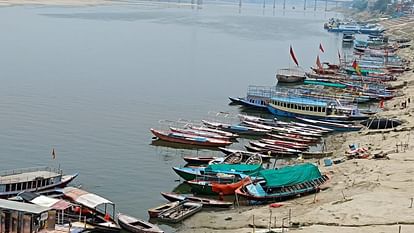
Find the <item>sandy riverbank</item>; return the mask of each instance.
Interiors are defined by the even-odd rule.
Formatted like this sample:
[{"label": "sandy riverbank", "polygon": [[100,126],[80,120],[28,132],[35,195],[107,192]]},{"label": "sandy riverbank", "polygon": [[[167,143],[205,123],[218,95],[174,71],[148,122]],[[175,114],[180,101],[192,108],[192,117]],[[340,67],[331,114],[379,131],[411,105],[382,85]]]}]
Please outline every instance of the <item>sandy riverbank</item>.
[{"label": "sandy riverbank", "polygon": [[50,5],[71,6],[82,6],[93,5],[106,4],[110,3],[110,1],[102,0],[0,0],[0,6],[4,6],[23,5]]},{"label": "sandy riverbank", "polygon": [[[396,117],[406,122],[403,125],[393,130],[383,131],[364,130],[360,132],[348,133],[334,136],[327,139],[327,143],[335,153],[335,157],[342,157],[350,144],[358,144],[362,147],[369,147],[373,152],[378,151],[390,152],[389,159],[380,160],[370,159],[354,159],[328,168],[322,167],[323,171],[329,172],[332,176],[330,187],[316,195],[316,203],[313,195],[287,201],[285,206],[272,210],[272,223],[276,219],[276,226],[281,227],[283,217],[287,223],[289,208],[292,214],[291,222],[300,227],[296,229],[290,228],[289,232],[313,233],[317,232],[324,233],[332,232],[343,233],[363,232],[367,233],[388,232],[399,232],[399,226],[402,232],[414,232],[414,206],[410,208],[414,187],[414,135],[410,132],[414,127],[414,102],[409,103],[407,109],[400,109],[401,104],[409,97],[414,101],[414,74],[411,70],[398,77],[399,82],[407,81],[408,85],[400,91],[402,96],[385,102],[385,110],[379,116]],[[183,223],[179,232],[226,232],[230,233],[253,232],[253,215],[256,228],[268,228],[270,211],[268,206],[248,207],[238,208],[228,211],[199,213]],[[404,21],[386,20],[381,23],[389,29],[389,34],[399,36],[414,38],[413,20]],[[412,47],[400,50],[401,57],[412,60],[414,53]],[[408,144],[404,147],[399,146],[397,151],[397,145]]]}]

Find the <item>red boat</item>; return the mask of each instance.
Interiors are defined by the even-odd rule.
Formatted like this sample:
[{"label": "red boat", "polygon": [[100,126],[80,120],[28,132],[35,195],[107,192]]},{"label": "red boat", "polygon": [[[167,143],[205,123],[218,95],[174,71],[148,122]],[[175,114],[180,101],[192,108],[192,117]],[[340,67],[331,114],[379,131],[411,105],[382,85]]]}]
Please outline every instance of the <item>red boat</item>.
[{"label": "red boat", "polygon": [[231,144],[233,143],[231,142],[226,140],[222,140],[205,137],[203,137],[192,135],[187,134],[156,130],[154,129],[150,129],[150,130],[158,139],[170,142],[186,144],[193,145],[201,146],[218,147],[227,146]]}]

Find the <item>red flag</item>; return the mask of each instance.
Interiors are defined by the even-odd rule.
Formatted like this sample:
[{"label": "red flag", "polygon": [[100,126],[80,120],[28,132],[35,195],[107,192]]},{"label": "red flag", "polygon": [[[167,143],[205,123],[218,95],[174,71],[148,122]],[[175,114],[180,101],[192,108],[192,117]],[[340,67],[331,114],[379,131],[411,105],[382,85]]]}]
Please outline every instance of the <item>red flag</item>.
[{"label": "red flag", "polygon": [[316,64],[318,68],[318,69],[323,70],[323,67],[320,61],[319,55],[318,55],[316,60]]},{"label": "red flag", "polygon": [[52,159],[54,160],[56,157],[55,151],[53,147],[52,152]]},{"label": "red flag", "polygon": [[298,62],[294,53],[292,46],[290,46],[290,54],[294,62],[297,66],[299,66]]},{"label": "red flag", "polygon": [[324,52],[324,48],[323,48],[321,43],[320,42],[319,49],[320,49],[323,54]]},{"label": "red flag", "polygon": [[361,76],[361,71],[359,66],[356,60],[354,60],[352,66],[355,70],[356,73]]}]

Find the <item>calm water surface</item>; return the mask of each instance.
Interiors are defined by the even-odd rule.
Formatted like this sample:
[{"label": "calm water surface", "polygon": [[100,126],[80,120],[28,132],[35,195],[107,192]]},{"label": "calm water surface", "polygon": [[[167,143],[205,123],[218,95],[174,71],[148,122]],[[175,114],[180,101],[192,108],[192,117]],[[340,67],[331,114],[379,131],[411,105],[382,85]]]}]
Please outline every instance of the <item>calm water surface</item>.
[{"label": "calm water surface", "polygon": [[[228,95],[241,96],[245,94],[248,85],[274,85],[276,69],[292,65],[288,52],[291,44],[302,66],[306,68],[314,64],[320,41],[324,46],[326,51],[321,60],[337,60],[338,38],[324,31],[322,25],[332,14],[321,12],[286,11],[263,9],[261,5],[244,6],[240,13],[236,5],[204,5],[202,9],[193,9],[187,6],[126,4],[90,7],[61,7],[25,6],[0,8],[0,80],[0,146],[1,170],[44,165],[62,166],[66,173],[80,172],[77,183],[89,190],[116,202],[118,210],[138,217],[147,218],[146,210],[164,201],[159,192],[172,190],[178,183],[171,167],[184,164],[180,156],[196,152],[190,150],[170,149],[152,146],[149,128],[158,126],[159,119],[203,119],[210,110],[219,111],[240,112],[238,107],[228,106]],[[50,154],[53,146],[58,158],[52,162]]]}]

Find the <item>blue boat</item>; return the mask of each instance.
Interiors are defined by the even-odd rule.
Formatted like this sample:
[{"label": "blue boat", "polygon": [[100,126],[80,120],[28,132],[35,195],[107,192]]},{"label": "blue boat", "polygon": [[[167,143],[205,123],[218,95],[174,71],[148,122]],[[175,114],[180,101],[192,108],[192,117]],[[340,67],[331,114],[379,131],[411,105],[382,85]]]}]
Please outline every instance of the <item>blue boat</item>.
[{"label": "blue boat", "polygon": [[241,105],[245,107],[257,109],[262,110],[266,110],[267,112],[267,104],[272,96],[275,95],[276,91],[276,87],[274,86],[256,86],[252,85],[248,87],[248,88],[246,97],[229,97],[231,103]]},{"label": "blue boat", "polygon": [[363,120],[368,119],[368,116],[360,113],[358,107],[354,105],[343,106],[339,101],[318,99],[317,98],[301,97],[296,96],[286,97],[279,96],[271,98],[271,99],[268,105],[268,110],[273,114],[279,116],[296,118],[294,117],[302,117],[316,119],[343,120]]}]

